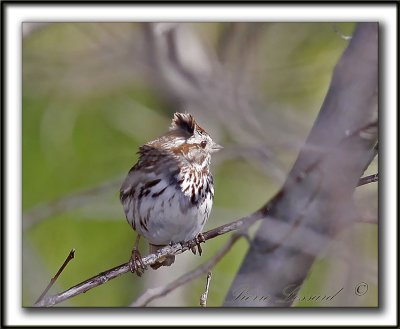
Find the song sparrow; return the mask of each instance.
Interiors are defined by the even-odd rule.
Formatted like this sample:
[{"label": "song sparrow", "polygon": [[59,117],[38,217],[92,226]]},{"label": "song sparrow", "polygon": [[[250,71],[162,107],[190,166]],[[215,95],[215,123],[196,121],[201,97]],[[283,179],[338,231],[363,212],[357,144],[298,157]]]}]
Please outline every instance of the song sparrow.
[{"label": "song sparrow", "polygon": [[[211,154],[223,148],[214,142],[204,129],[199,126],[191,114],[175,112],[169,132],[154,140],[149,142],[139,148],[139,160],[129,172],[120,189],[120,199],[123,205],[127,220],[132,227],[138,234],[130,262],[131,271],[140,275],[144,268],[138,248],[138,242],[141,235],[148,240],[151,253],[171,243],[186,242],[196,238],[204,226],[210,214],[213,202],[214,194],[213,178],[210,171]],[[167,256],[151,266],[155,269],[161,266],[169,266],[175,261],[175,256]]]}]

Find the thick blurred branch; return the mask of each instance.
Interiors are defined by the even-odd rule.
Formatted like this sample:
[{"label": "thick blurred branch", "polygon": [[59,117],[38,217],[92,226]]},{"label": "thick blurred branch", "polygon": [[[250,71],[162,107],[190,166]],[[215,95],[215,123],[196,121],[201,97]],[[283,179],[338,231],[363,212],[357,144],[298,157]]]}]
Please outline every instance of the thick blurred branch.
[{"label": "thick blurred branch", "polygon": [[[377,141],[377,113],[378,69],[378,23],[361,23],[357,27],[348,47],[336,66],[328,93],[308,138],[297,159],[282,189],[278,194],[281,198],[271,207],[266,205],[263,210],[269,215],[289,224],[292,228],[281,238],[289,240],[305,240],[308,245],[314,242],[302,239],[300,227],[326,235],[326,246],[339,230],[357,217],[353,202],[353,193],[364,170],[373,159],[375,145]],[[275,234],[274,229],[268,222],[263,222],[258,230],[241,267],[225,299],[224,306],[290,306],[293,300],[285,299],[285,289],[291,285],[300,286],[309,272],[316,256],[306,252],[294,245],[284,244],[276,245],[270,238]],[[244,300],[237,297],[238,289],[256,291],[258,295],[271,297],[263,300]]]}]

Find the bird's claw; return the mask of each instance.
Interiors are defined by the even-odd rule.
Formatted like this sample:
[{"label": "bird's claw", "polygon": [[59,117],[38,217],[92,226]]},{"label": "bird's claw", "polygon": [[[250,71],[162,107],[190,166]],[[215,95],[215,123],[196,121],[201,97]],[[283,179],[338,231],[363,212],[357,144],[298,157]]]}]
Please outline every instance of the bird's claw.
[{"label": "bird's claw", "polygon": [[202,249],[200,243],[205,242],[205,239],[202,233],[199,233],[193,240],[189,241],[188,245],[192,252],[196,255],[196,247],[200,256],[201,256],[202,253]]},{"label": "bird's claw", "polygon": [[147,268],[147,266],[143,263],[142,258],[140,252],[136,249],[134,249],[133,248],[131,257],[129,261],[129,268],[132,273],[136,273],[140,278],[141,276]]}]

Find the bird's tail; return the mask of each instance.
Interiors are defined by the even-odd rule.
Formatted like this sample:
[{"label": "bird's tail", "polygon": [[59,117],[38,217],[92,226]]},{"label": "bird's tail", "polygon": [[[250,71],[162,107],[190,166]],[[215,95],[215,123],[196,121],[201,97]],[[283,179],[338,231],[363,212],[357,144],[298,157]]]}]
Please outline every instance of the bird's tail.
[{"label": "bird's tail", "polygon": [[[167,255],[157,260],[156,263],[150,265],[153,269],[157,269],[162,266],[170,266],[174,263],[175,259],[175,256],[173,255]],[[153,253],[162,248],[166,246],[164,245],[157,245],[149,244],[149,250],[150,254]]]}]

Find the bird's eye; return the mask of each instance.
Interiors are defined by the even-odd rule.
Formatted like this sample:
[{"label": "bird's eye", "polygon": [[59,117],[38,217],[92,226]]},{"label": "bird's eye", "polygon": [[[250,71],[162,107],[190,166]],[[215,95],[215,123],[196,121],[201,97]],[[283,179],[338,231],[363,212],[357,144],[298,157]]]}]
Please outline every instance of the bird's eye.
[{"label": "bird's eye", "polygon": [[205,148],[207,144],[207,142],[206,141],[202,141],[200,144],[202,148]]}]

